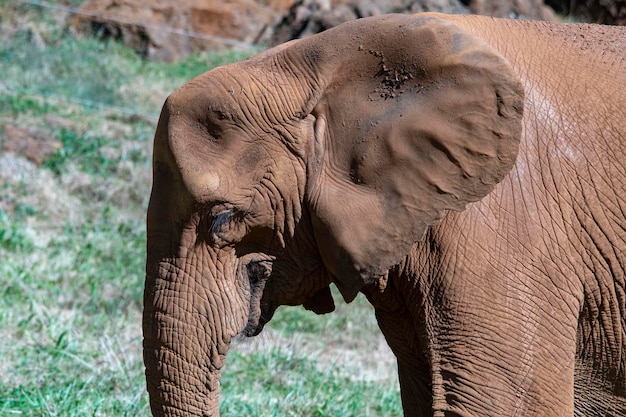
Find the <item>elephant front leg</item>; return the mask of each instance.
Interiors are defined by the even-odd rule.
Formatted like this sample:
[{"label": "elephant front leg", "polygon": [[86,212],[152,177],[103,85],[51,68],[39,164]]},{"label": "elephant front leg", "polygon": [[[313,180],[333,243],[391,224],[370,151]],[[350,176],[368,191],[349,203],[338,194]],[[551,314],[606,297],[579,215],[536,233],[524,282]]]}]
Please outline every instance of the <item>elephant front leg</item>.
[{"label": "elephant front leg", "polygon": [[405,417],[421,417],[432,416],[432,395],[430,373],[398,359],[398,372],[402,404]]},{"label": "elephant front leg", "polygon": [[534,304],[523,308],[512,301],[508,303],[488,303],[482,299],[480,308],[468,298],[463,306],[456,305],[453,309],[441,306],[432,314],[426,327],[432,384],[432,409],[435,416],[573,416],[574,409],[575,325],[564,326],[567,320],[560,321],[546,317],[548,312]]},{"label": "elephant front leg", "polygon": [[421,325],[419,320],[414,320],[405,305],[393,299],[392,290],[382,293],[375,289],[369,292],[366,288],[365,294],[376,309],[376,317],[380,328],[386,340],[397,359],[398,372],[402,404],[405,417],[421,417],[432,416],[432,398],[430,366],[426,356],[426,346],[421,343],[424,339],[419,337]]},{"label": "elephant front leg", "polygon": [[477,295],[465,298],[462,305],[437,299],[441,304],[434,304],[432,299],[412,295],[406,288],[401,291],[387,288],[385,294],[365,293],[375,307],[379,325],[398,361],[399,380],[405,416],[573,416],[574,409],[575,320],[557,320],[545,317],[550,313],[532,304],[524,307],[512,300],[507,303],[488,303]]}]

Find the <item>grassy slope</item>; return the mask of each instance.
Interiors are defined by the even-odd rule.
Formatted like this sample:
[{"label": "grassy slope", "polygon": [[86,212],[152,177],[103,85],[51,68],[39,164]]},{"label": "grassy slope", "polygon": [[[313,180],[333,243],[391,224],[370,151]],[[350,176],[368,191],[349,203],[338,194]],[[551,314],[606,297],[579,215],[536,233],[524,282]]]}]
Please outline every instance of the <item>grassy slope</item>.
[{"label": "grassy slope", "polygon": [[[1,0],[0,5],[0,217],[0,387],[0,416],[145,416],[149,414],[142,367],[140,322],[144,253],[144,213],[150,186],[150,160],[151,141],[159,108],[167,93],[208,67],[243,58],[246,54],[229,52],[194,56],[175,65],[144,62],[124,47],[87,38],[76,39],[67,32],[64,14]],[[223,415],[296,416],[401,416],[393,362],[378,333],[372,313],[364,299],[348,306],[338,301],[338,312],[320,318],[299,308],[281,308],[267,330],[255,340],[239,340],[229,356],[223,377]],[[1,151],[9,126],[33,130],[63,146],[38,166],[21,156]]]}]

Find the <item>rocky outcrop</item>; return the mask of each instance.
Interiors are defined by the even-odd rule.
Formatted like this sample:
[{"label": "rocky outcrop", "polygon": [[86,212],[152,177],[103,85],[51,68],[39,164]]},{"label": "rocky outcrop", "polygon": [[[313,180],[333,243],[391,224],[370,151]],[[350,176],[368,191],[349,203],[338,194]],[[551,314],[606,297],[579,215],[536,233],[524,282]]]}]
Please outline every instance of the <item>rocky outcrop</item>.
[{"label": "rocky outcrop", "polygon": [[[279,16],[279,12],[269,7],[261,5],[253,0],[141,0],[89,0],[80,7],[83,14],[78,15],[71,21],[76,30],[92,32],[101,37],[119,39],[146,58],[158,60],[172,61],[185,56],[194,51],[216,49],[239,42],[248,43],[258,43],[266,39],[274,23]],[[285,3],[278,0],[273,0],[277,6]]]},{"label": "rocky outcrop", "polygon": [[49,135],[35,128],[30,128],[26,129],[9,124],[7,124],[3,127],[3,131],[0,135],[0,150],[23,156],[35,163],[37,165],[41,165],[47,157],[51,155],[56,151],[61,148],[61,143]]},{"label": "rocky outcrop", "polygon": [[565,0],[547,0],[545,2],[561,14],[574,17],[575,20],[581,20],[587,22],[617,25],[626,25],[626,0],[583,0],[579,1]]},{"label": "rocky outcrop", "polygon": [[539,20],[548,20],[546,21],[556,20],[556,16],[553,9],[545,5],[543,0],[503,0],[499,1],[487,0],[467,0],[463,2],[468,6],[471,13],[476,14],[504,18]]},{"label": "rocky outcrop", "polygon": [[547,20],[555,20],[556,16],[552,10],[544,4],[542,0],[505,0],[501,1],[477,0],[353,0],[330,7],[327,0],[298,0],[278,24],[274,30],[270,44],[276,45],[289,40],[308,36],[353,19],[388,13],[404,13],[435,12],[459,14],[471,13],[499,17],[522,19]]},{"label": "rocky outcrop", "polygon": [[270,45],[277,45],[292,39],[303,38],[354,19],[389,13],[414,13],[431,11],[431,12],[454,13],[470,13],[468,9],[458,0],[352,0],[332,5],[326,0],[297,0],[276,26],[270,41]]},{"label": "rocky outcrop", "polygon": [[[547,20],[555,20],[555,13],[540,0],[299,0],[146,0],[88,0],[81,8],[82,14],[77,15],[72,22],[77,30],[92,32],[101,37],[119,39],[148,59],[172,61],[185,56],[194,51],[216,49],[231,45],[274,45],[293,39],[309,36],[353,19],[389,13],[413,13],[430,11],[448,13],[471,13],[502,17]],[[622,3],[626,0],[618,0],[610,3]]]}]

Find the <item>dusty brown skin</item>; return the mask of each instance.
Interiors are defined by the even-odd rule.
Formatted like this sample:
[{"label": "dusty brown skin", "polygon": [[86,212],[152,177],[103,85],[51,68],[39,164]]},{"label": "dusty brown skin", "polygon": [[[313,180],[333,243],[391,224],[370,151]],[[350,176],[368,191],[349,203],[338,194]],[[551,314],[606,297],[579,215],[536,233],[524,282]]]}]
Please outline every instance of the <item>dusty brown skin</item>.
[{"label": "dusty brown skin", "polygon": [[280,46],[250,60],[207,72],[172,94],[164,106],[155,139],[153,188],[148,213],[148,251],[144,321],[145,365],[154,416],[218,416],[219,375],[232,336],[257,334],[279,304],[300,305],[321,314],[334,309],[328,286],[334,282],[348,302],[361,290],[375,307],[380,327],[397,357],[405,416],[626,416],[626,294],[624,270],[626,259],[626,28],[507,21],[481,17],[430,15],[391,15],[352,22],[310,38]]}]

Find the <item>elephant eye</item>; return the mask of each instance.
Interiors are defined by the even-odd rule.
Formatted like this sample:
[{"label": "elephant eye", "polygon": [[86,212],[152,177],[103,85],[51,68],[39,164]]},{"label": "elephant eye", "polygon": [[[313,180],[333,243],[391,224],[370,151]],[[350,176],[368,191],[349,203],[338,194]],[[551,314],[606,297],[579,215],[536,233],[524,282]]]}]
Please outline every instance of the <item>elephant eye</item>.
[{"label": "elephant eye", "polygon": [[209,229],[211,238],[214,244],[223,245],[234,243],[241,239],[245,233],[246,228],[242,218],[237,213],[235,209],[229,209],[220,212],[213,216],[213,221]]},{"label": "elephant eye", "polygon": [[233,214],[234,210],[233,209],[229,209],[219,213],[215,216],[213,223],[213,227],[219,228],[222,225],[229,222],[230,218]]},{"label": "elephant eye", "polygon": [[211,235],[212,234],[218,235],[222,233],[227,229],[233,215],[234,211],[233,209],[229,209],[221,212],[214,216],[214,219],[210,228]]}]

